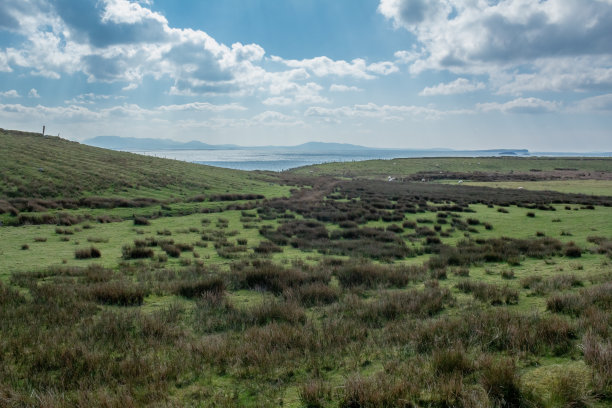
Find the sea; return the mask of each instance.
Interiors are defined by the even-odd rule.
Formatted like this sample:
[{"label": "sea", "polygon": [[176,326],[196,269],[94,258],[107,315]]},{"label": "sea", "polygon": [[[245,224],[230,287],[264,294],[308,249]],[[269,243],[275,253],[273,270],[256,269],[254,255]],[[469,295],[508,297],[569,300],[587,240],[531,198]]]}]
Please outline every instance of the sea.
[{"label": "sea", "polygon": [[548,152],[532,152],[526,153],[522,150],[518,152],[490,150],[484,151],[434,150],[372,149],[365,149],[346,151],[298,151],[294,149],[252,148],[250,149],[235,149],[187,150],[140,150],[131,152],[146,155],[220,167],[243,170],[262,170],[279,172],[295,168],[309,165],[333,162],[349,162],[380,159],[387,160],[397,158],[437,157],[477,157],[506,156],[529,157],[537,156],[556,157],[562,156],[567,157],[575,156],[590,157],[612,157],[612,153],[570,153]]}]

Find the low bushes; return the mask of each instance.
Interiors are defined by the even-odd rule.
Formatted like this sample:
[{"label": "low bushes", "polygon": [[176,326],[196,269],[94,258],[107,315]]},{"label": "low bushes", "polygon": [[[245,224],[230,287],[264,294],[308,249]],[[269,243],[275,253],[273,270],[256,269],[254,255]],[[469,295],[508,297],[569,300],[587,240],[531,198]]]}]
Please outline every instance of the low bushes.
[{"label": "low bushes", "polygon": [[77,259],[81,259],[100,258],[101,254],[100,250],[92,246],[91,247],[85,248],[80,248],[75,250],[75,258]]},{"label": "low bushes", "polygon": [[340,291],[321,282],[313,282],[315,283],[306,284],[298,287],[297,289],[286,291],[285,296],[291,299],[296,299],[301,304],[307,307],[330,304],[335,302],[339,299]]},{"label": "low bushes", "polygon": [[131,259],[135,259],[154,258],[154,252],[151,248],[134,245],[124,245],[122,248],[122,257],[127,260]]},{"label": "low bushes", "polygon": [[177,293],[182,296],[188,298],[192,298],[201,297],[209,293],[216,294],[220,294],[224,292],[226,287],[224,281],[220,278],[208,278],[210,279],[200,280],[193,282],[182,282],[177,289]]},{"label": "low bushes", "polygon": [[493,305],[510,304],[514,304],[518,303],[519,297],[518,291],[508,286],[500,287],[496,285],[483,282],[474,282],[470,280],[463,280],[455,285],[456,288],[465,293],[471,293],[476,299]]},{"label": "low bushes", "polygon": [[341,266],[335,273],[341,285],[346,288],[361,286],[368,288],[373,288],[381,285],[385,286],[404,287],[410,282],[421,281],[426,278],[426,272],[425,268],[418,266],[386,266],[369,263],[354,263]]},{"label": "low bushes", "polygon": [[150,225],[150,221],[146,218],[141,216],[135,216],[133,220],[134,225],[145,226]]},{"label": "low bushes", "polygon": [[121,281],[115,282],[117,281],[94,284],[84,289],[86,295],[92,298],[99,303],[112,305],[125,306],[135,306],[142,305],[146,292],[144,288],[139,285]]}]

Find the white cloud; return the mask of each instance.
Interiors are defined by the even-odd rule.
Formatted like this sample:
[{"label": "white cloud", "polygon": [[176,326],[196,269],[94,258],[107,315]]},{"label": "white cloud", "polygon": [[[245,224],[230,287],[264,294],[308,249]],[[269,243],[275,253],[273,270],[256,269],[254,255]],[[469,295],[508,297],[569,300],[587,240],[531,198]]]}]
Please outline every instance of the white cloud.
[{"label": "white cloud", "polygon": [[441,83],[432,87],[426,87],[418,94],[422,96],[447,95],[460,94],[472,92],[479,90],[485,89],[486,85],[481,82],[473,82],[465,78],[459,78],[449,83]]},{"label": "white cloud", "polygon": [[101,21],[104,22],[111,22],[117,24],[133,24],[140,23],[146,20],[150,19],[158,21],[163,24],[167,24],[167,20],[162,15],[153,12],[137,3],[135,3],[125,0],[104,0],[105,6]]},{"label": "white cloud", "polygon": [[394,120],[403,120],[408,117],[419,119],[435,119],[447,114],[457,113],[449,111],[441,111],[433,108],[418,106],[390,105],[378,105],[374,103],[363,104],[350,106],[344,106],[335,108],[313,107],[308,108],[304,115],[307,117],[312,117],[319,118],[326,121],[336,122],[346,118],[361,118],[376,119],[385,121]]},{"label": "white cloud", "polygon": [[316,83],[310,82],[302,85],[294,82],[286,81],[280,81],[271,84],[268,90],[272,95],[284,95],[282,96],[275,96],[268,98],[263,101],[263,104],[268,105],[275,105],[284,106],[294,104],[299,104],[330,103],[330,100],[320,95],[320,92],[323,88]]},{"label": "white cloud", "polygon": [[15,90],[7,90],[9,91],[1,92],[0,93],[0,97],[11,98],[16,98],[20,97],[19,93]]},{"label": "white cloud", "polygon": [[597,112],[605,113],[609,114],[612,110],[612,94],[607,94],[603,95],[600,95],[583,99],[577,102],[572,110],[572,111],[584,113]]},{"label": "white cloud", "polygon": [[560,102],[542,100],[537,98],[519,98],[503,103],[498,103],[494,102],[490,103],[483,103],[477,104],[477,108],[481,111],[485,112],[498,111],[504,113],[538,114],[555,112],[560,110],[561,106]]},{"label": "white cloud", "polygon": [[[102,0],[98,2],[63,0],[7,0],[0,7],[0,12],[11,16],[11,30],[25,38],[19,49],[9,48],[0,52],[0,70],[9,71],[14,67],[30,69],[32,74],[55,78],[80,72],[85,74],[90,82],[124,82],[124,92],[137,88],[147,76],[156,79],[168,78],[174,81],[168,92],[173,95],[258,95],[263,99],[283,96],[297,103],[324,103],[328,101],[311,89],[311,85],[300,83],[311,77],[305,68],[268,71],[261,66],[266,52],[260,45],[235,43],[230,46],[220,43],[201,30],[172,28],[165,17],[147,7],[149,3],[124,0]],[[384,63],[368,67],[364,62],[363,72],[374,71],[385,73],[393,71],[393,66]],[[368,75],[359,73],[359,62],[345,64],[352,65],[356,75]],[[295,92],[300,87],[306,90],[302,97]],[[290,95],[281,95],[280,89],[284,89]]]},{"label": "white cloud", "polygon": [[67,106],[47,106],[43,105],[31,106],[26,106],[19,104],[0,104],[0,111],[6,118],[33,118],[51,120],[63,123],[70,121],[102,121],[115,119],[140,120],[163,119],[163,116],[179,113],[198,115],[204,112],[215,114],[223,112],[238,112],[248,110],[244,107],[236,103],[221,105],[216,105],[204,102],[196,102],[180,105],[163,105],[148,109],[143,108],[135,104],[124,104],[101,109],[93,107],[89,107],[72,104]]},{"label": "white cloud", "polygon": [[332,92],[359,92],[364,90],[355,86],[350,86],[339,84],[332,84],[329,89]]},{"label": "white cloud", "polygon": [[376,77],[374,74],[379,75],[387,75],[399,71],[393,62],[386,61],[369,64],[367,64],[365,60],[360,58],[354,59],[350,62],[342,60],[333,60],[326,56],[322,56],[309,59],[297,60],[286,60],[276,56],[272,56],[271,60],[293,68],[302,68],[312,73],[318,77],[332,76],[343,77],[347,76],[359,79],[372,79]]},{"label": "white cloud", "polygon": [[205,102],[194,102],[192,103],[183,104],[177,105],[170,105],[160,106],[155,109],[156,111],[165,112],[192,111],[206,111],[213,112],[236,111],[243,111],[248,109],[236,103],[220,105],[216,105]]},{"label": "white cloud", "polygon": [[290,105],[294,103],[293,99],[282,96],[278,97],[271,97],[264,100],[261,102],[265,105],[270,105],[285,106]]},{"label": "white cloud", "polygon": [[411,51],[402,51],[396,54],[399,61],[410,64],[410,71],[417,74],[426,70],[446,70],[460,75],[473,74],[490,75],[502,93],[517,93],[540,90],[581,90],[602,84],[611,86],[609,69],[612,65],[612,43],[609,29],[612,25],[612,1],[558,0],[537,1],[527,0],[380,0],[378,11],[392,22],[396,27],[406,29],[415,35],[418,45]]},{"label": "white cloud", "polygon": [[31,88],[28,94],[28,97],[33,98],[40,98],[40,96],[35,88]]}]

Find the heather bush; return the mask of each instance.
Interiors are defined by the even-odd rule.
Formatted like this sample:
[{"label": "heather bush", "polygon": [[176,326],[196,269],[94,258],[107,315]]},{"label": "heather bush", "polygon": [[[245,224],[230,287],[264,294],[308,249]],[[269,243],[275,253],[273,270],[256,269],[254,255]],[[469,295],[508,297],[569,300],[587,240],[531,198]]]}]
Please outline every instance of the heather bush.
[{"label": "heather bush", "polygon": [[146,218],[141,216],[135,216],[133,220],[134,225],[144,226],[149,225],[150,225],[150,221]]},{"label": "heather bush", "polygon": [[122,253],[123,259],[129,260],[130,259],[134,259],[153,258],[154,254],[153,250],[149,248],[133,245],[124,245],[122,248]]}]

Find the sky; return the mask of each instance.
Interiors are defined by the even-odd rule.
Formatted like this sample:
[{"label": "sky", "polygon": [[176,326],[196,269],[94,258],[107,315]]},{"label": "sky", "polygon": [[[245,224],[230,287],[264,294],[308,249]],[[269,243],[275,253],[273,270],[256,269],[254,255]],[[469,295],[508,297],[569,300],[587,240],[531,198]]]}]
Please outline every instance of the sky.
[{"label": "sky", "polygon": [[161,138],[214,144],[267,145],[294,145],[312,141],[351,143],[374,147],[479,149],[524,148],[536,151],[612,152],[612,0],[1,0],[0,5],[0,128],[39,131],[46,125],[47,133],[78,141],[102,135]]}]

